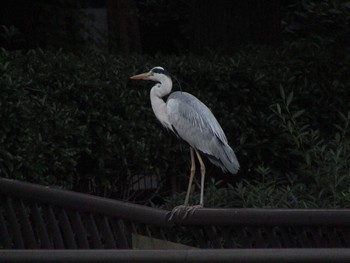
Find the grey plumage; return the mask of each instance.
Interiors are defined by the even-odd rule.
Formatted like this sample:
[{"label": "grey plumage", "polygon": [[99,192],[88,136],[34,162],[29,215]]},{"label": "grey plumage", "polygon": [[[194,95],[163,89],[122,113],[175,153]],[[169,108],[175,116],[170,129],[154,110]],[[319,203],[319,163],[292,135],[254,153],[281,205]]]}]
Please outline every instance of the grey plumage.
[{"label": "grey plumage", "polygon": [[232,149],[228,144],[227,139],[221,127],[215,117],[205,104],[204,104],[194,96],[186,92],[177,91],[170,94],[167,100],[166,107],[170,123],[178,135],[192,147],[205,154],[212,163],[220,168],[225,172],[229,172],[233,174],[237,173],[239,166],[236,156]]},{"label": "grey plumage", "polygon": [[[132,76],[131,79],[138,80],[151,80],[157,82],[152,88],[150,92],[150,98],[153,111],[157,118],[164,127],[171,130],[190,145],[191,161],[191,172],[187,191],[184,206],[188,208],[191,189],[196,168],[195,161],[195,155],[200,163],[201,180],[200,207],[204,207],[204,185],[206,169],[200,153],[205,154],[213,164],[221,168],[224,172],[237,173],[239,166],[235,153],[228,144],[227,139],[221,127],[212,113],[202,102],[192,95],[186,92],[175,92],[171,93],[172,87],[172,82],[170,74],[163,67],[155,67],[148,72]],[[162,99],[169,94],[167,102]],[[176,213],[176,208],[172,211]]]}]

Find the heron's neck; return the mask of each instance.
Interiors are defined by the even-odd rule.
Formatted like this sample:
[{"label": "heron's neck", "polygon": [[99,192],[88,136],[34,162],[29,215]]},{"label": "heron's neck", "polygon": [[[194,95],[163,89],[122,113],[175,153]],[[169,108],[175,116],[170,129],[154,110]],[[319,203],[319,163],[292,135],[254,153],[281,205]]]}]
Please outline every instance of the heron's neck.
[{"label": "heron's neck", "polygon": [[168,116],[167,110],[166,108],[166,104],[162,98],[170,93],[172,89],[172,82],[170,78],[163,78],[165,79],[160,82],[162,83],[158,83],[151,89],[150,96],[153,111],[157,118],[162,124],[164,126],[169,129],[172,129],[171,126]]}]

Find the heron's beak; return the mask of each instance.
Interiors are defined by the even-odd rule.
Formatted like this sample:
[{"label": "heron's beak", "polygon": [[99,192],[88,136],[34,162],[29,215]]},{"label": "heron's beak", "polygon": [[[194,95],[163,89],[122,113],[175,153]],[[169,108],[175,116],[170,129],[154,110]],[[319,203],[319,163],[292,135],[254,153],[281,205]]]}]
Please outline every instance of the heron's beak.
[{"label": "heron's beak", "polygon": [[130,79],[139,80],[141,79],[146,80],[150,77],[150,73],[148,71],[147,73],[143,73],[138,75],[133,75],[135,76],[130,77]]}]

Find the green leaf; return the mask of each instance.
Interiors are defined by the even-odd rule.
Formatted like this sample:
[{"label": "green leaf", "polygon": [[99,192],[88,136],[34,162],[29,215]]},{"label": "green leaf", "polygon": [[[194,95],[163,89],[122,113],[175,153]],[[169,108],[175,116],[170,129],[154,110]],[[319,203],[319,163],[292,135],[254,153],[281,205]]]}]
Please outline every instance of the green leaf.
[{"label": "green leaf", "polygon": [[282,85],[280,85],[280,93],[283,100],[285,100],[285,94],[284,89]]},{"label": "green leaf", "polygon": [[302,115],[303,113],[304,115],[305,110],[303,109],[301,110],[300,110],[293,114],[292,117],[295,119]]},{"label": "green leaf", "polygon": [[345,114],[344,114],[341,112],[339,112],[340,117],[345,121],[343,122],[347,122],[348,120],[348,119]]},{"label": "green leaf", "polygon": [[279,104],[277,103],[276,105],[277,111],[280,115],[281,113],[281,108]]},{"label": "green leaf", "polygon": [[338,131],[335,135],[335,138],[338,143],[341,141],[341,136],[339,132]]},{"label": "green leaf", "polygon": [[294,93],[292,92],[294,91],[290,92],[287,98],[286,104],[288,105],[286,106],[289,106],[293,99]]},{"label": "green leaf", "polygon": [[334,124],[334,128],[335,126],[339,131],[344,132],[344,128],[337,124]]}]

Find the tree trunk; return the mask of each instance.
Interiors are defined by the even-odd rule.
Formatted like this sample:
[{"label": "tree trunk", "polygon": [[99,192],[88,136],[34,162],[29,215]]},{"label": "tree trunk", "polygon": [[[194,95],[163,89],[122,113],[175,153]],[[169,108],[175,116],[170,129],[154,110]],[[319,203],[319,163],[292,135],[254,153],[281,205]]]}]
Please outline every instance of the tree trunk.
[{"label": "tree trunk", "polygon": [[139,27],[137,15],[137,8],[135,0],[108,0],[107,3],[108,14],[109,48],[111,52],[127,54],[138,52],[141,52],[141,48]]}]

